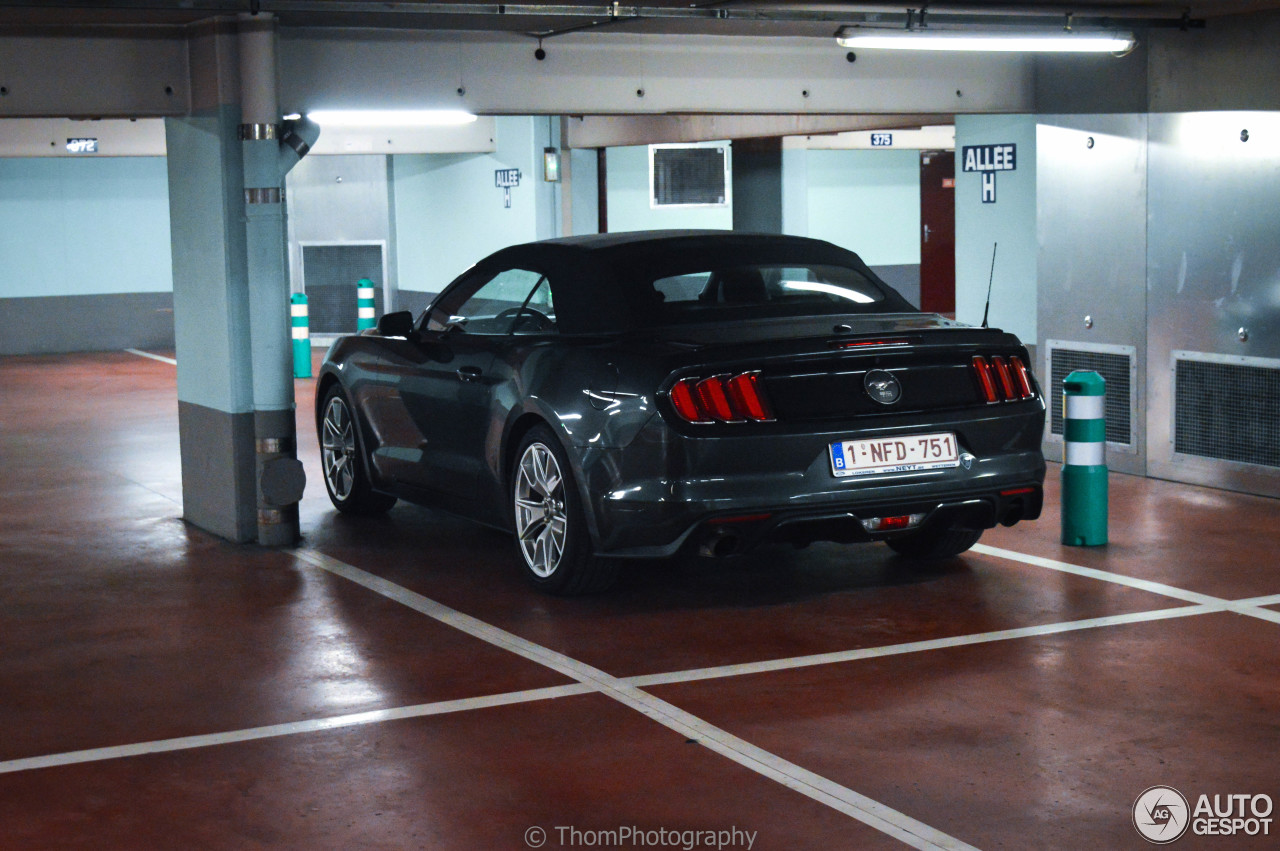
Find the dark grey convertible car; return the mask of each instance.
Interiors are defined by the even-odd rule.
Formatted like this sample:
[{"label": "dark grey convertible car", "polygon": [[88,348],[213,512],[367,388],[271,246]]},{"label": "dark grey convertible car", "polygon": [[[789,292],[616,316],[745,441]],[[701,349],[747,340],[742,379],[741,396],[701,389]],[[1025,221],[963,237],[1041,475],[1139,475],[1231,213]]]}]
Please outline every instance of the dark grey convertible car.
[{"label": "dark grey convertible car", "polygon": [[1039,516],[1045,467],[1040,448],[1045,407],[1025,349],[1014,336],[921,313],[875,276],[855,254],[828,243],[796,237],[709,232],[646,232],[559,239],[511,247],[490,255],[449,285],[416,321],[408,312],[386,314],[375,330],[337,340],[318,375],[316,414],[328,493],[338,510],[357,514],[385,512],[399,497],[511,530],[526,574],[537,587],[562,595],[604,589],[616,575],[619,558],[668,557],[687,545],[714,557],[734,554],[765,541],[882,541],[909,558],[951,557],[975,544],[984,529]]}]

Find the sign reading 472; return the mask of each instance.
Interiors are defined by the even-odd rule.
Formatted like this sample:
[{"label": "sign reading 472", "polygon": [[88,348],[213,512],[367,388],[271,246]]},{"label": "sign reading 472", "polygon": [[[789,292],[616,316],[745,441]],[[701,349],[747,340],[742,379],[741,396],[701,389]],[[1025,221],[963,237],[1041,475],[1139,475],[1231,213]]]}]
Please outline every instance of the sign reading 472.
[{"label": "sign reading 472", "polygon": [[981,199],[983,203],[996,203],[996,173],[1000,171],[1015,171],[1017,166],[1016,145],[1010,142],[992,145],[963,146],[962,151],[963,172],[979,172],[981,179]]}]

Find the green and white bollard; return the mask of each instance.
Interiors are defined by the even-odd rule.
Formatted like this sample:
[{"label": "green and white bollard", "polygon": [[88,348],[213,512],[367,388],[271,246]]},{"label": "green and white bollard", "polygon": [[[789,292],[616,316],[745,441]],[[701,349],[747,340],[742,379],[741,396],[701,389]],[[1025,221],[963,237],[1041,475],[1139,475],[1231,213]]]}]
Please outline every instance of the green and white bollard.
[{"label": "green and white bollard", "polygon": [[294,378],[312,378],[311,357],[311,347],[309,333],[309,318],[306,294],[298,293],[291,296],[291,323],[294,371]]},{"label": "green and white bollard", "polygon": [[357,330],[361,331],[374,328],[376,324],[374,283],[369,279],[363,278],[358,281],[358,315]]},{"label": "green and white bollard", "polygon": [[1105,461],[1105,381],[1099,373],[1090,371],[1074,371],[1064,379],[1063,388],[1065,457],[1062,470],[1061,509],[1062,544],[1073,546],[1096,546],[1108,544],[1108,472]]}]

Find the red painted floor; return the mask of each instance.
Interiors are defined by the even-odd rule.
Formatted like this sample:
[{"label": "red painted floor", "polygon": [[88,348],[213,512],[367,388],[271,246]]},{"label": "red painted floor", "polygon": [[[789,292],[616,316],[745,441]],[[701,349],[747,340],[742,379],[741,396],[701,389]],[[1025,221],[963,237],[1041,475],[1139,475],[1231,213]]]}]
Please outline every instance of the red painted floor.
[{"label": "red painted floor", "polygon": [[[228,544],[182,523],[173,366],[133,355],[109,353],[0,360],[0,849],[272,848],[521,849],[531,827],[546,830],[544,848],[619,847],[605,831],[638,828],[647,839],[731,841],[740,847],[791,849],[900,848],[903,843],[761,770],[760,758],[842,793],[856,793],[956,840],[980,848],[1148,848],[1132,823],[1132,802],[1149,786],[1168,784],[1189,797],[1262,793],[1280,801],[1280,622],[1280,595],[1242,613],[1201,609],[1175,596],[975,552],[926,572],[916,571],[881,546],[773,549],[734,561],[682,560],[630,567],[611,595],[570,601],[539,596],[523,586],[506,536],[407,504],[374,521],[338,517],[324,496],[310,415],[311,381],[297,381],[302,456],[311,480],[302,507],[303,549],[347,564],[596,670],[605,678],[571,692],[515,694],[575,684],[577,676],[496,645],[282,551]],[[985,535],[983,544],[1232,601],[1280,594],[1274,500],[1113,474],[1110,545],[1099,549],[1058,544],[1056,466],[1051,469],[1045,518]],[[644,692],[711,725],[689,735],[614,699],[610,678],[643,677]],[[1280,814],[1267,837],[1184,835],[1173,848],[1279,848]],[[145,747],[41,767],[16,761],[133,744]],[[764,751],[735,762],[715,750],[713,737]],[[229,740],[178,742],[166,753],[139,753],[158,740],[220,734]],[[251,739],[245,729],[316,721]],[[396,720],[351,715],[414,706]],[[714,677],[701,669],[778,662]],[[839,653],[817,665],[785,660]],[[1055,625],[1118,617],[1057,632]],[[518,701],[487,706],[470,698]]]}]

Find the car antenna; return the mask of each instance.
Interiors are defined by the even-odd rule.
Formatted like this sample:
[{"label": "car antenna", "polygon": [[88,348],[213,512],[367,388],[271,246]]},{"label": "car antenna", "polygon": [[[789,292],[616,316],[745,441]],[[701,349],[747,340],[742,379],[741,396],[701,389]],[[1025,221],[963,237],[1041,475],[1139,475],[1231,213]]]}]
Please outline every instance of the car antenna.
[{"label": "car antenna", "polygon": [[994,274],[994,270],[997,246],[999,244],[993,241],[993,251],[988,291],[981,327],[988,328],[988,318]]}]

